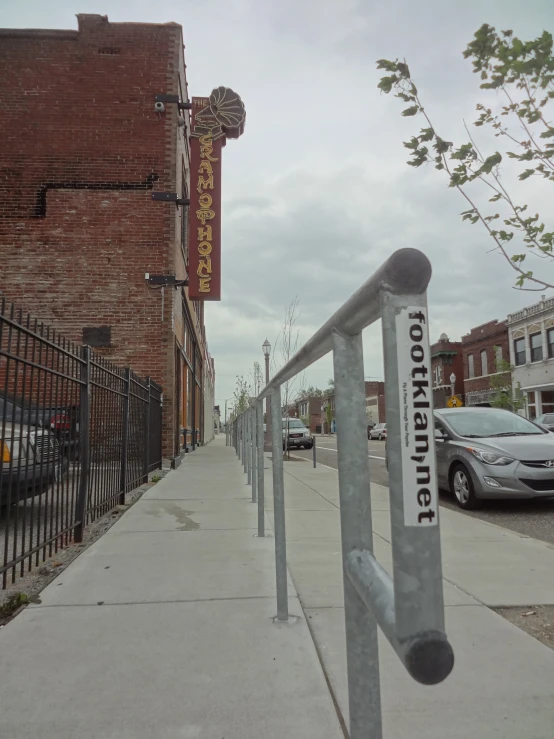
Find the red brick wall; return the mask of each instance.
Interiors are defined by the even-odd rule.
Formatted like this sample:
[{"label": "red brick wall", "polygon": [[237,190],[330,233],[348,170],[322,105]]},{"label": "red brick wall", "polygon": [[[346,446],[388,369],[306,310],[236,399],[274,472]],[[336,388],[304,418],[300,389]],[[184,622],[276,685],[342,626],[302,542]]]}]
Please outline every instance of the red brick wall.
[{"label": "red brick wall", "polygon": [[179,93],[179,58],[182,53],[181,29],[178,25],[112,24],[99,16],[79,16],[79,32],[0,31],[0,244],[2,256],[0,287],[6,298],[27,310],[75,341],[81,342],[83,326],[111,325],[112,347],[99,351],[143,376],[150,375],[164,387],[164,453],[171,453],[174,400],[174,342],[172,326],[173,292],[165,289],[163,319],[161,291],[147,288],[144,273],[183,272],[177,210],[173,205],[151,202],[152,189],[180,192],[181,163],[177,164],[177,108],[168,104],[163,115],[153,111],[156,93]]},{"label": "red brick wall", "polygon": [[[464,371],[463,366],[462,343],[445,340],[439,341],[430,346],[432,359],[431,364],[432,376],[430,380],[432,387],[435,383],[435,369],[438,365],[442,367],[442,385],[450,387],[450,377],[453,372],[456,376],[454,389],[456,394],[463,394],[464,390]],[[439,352],[451,352],[456,354],[447,356]],[[438,403],[440,402],[441,394],[435,396]]]},{"label": "red brick wall", "polygon": [[[462,344],[464,379],[464,388],[465,392],[490,389],[490,374],[494,374],[496,367],[495,346],[502,346],[503,359],[509,362],[509,352],[507,322],[494,320],[472,329],[466,336],[462,337]],[[487,353],[488,376],[481,376],[481,353],[484,349]],[[468,357],[472,354],[474,359],[475,378],[469,378],[469,362]]]}]

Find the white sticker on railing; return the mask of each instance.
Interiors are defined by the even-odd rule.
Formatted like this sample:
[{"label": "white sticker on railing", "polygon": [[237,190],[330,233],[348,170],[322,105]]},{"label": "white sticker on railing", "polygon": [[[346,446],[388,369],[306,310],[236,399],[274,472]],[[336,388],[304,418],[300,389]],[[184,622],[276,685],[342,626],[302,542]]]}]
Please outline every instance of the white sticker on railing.
[{"label": "white sticker on railing", "polygon": [[426,309],[419,307],[407,307],[396,316],[396,335],[399,381],[402,476],[403,480],[404,524],[408,526],[437,526],[437,485],[434,446],[434,423],[432,405],[431,363]]}]

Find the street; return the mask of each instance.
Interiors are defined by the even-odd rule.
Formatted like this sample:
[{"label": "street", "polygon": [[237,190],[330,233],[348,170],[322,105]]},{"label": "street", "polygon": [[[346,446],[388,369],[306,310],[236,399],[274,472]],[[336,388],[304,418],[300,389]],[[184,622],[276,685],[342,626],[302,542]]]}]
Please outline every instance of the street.
[{"label": "street", "polygon": [[[465,514],[512,530],[524,535],[554,544],[554,499],[544,500],[485,501],[482,509],[475,511],[462,511],[456,503],[451,493],[446,491],[440,491],[440,502],[441,506],[457,510]],[[385,442],[376,440],[368,441],[368,455],[370,459],[370,478],[372,482],[388,487],[388,476],[385,464]],[[337,463],[336,436],[317,436],[316,441],[316,454],[317,464],[322,464],[336,469]],[[312,460],[314,450],[293,450],[292,454]]]}]

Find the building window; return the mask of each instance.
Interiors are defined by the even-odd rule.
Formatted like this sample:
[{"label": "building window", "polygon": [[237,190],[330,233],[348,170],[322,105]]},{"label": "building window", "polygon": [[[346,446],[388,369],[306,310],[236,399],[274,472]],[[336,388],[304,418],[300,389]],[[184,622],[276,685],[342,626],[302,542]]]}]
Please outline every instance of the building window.
[{"label": "building window", "polygon": [[514,340],[514,348],[515,362],[516,366],[520,366],[525,364],[526,360],[525,343],[524,337]]},{"label": "building window", "polygon": [[530,419],[532,420],[537,417],[536,406],[536,394],[533,390],[533,392],[528,392],[527,396],[528,410],[528,414]]},{"label": "building window", "polygon": [[502,347],[500,346],[496,346],[495,349],[495,356],[496,368],[495,368],[498,372],[499,367],[503,360]]},{"label": "building window", "polygon": [[542,333],[535,333],[530,336],[531,356],[531,361],[534,362],[542,360],[543,356],[542,341]]},{"label": "building window", "polygon": [[541,414],[550,413],[554,413],[554,391],[547,391],[545,390],[541,392]]},{"label": "building window", "polygon": [[488,375],[488,371],[487,354],[486,350],[482,350],[481,353],[481,375],[483,376]]},{"label": "building window", "polygon": [[547,332],[548,354],[549,358],[554,358],[554,328],[550,328]]},{"label": "building window", "polygon": [[442,385],[442,369],[441,365],[437,365],[435,368],[434,372],[435,376],[435,386],[439,386]]},{"label": "building window", "polygon": [[474,357],[472,354],[468,355],[468,371],[469,377],[470,379],[475,377],[474,366]]}]

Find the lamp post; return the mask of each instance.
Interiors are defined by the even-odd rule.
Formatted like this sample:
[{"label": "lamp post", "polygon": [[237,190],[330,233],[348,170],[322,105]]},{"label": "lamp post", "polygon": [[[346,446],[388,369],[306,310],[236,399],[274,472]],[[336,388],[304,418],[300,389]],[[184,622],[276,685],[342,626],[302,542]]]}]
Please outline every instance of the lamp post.
[{"label": "lamp post", "polygon": [[450,376],[451,392],[451,396],[454,396],[455,394],[455,388],[456,376],[453,372]]},{"label": "lamp post", "polygon": [[[271,451],[271,411],[270,394],[266,398],[266,427],[264,449],[266,451]],[[266,387],[269,383],[270,376],[269,369],[269,365],[271,349],[271,345],[266,338],[262,346],[265,362]]]}]

